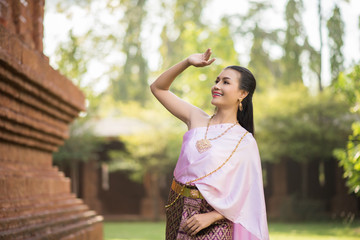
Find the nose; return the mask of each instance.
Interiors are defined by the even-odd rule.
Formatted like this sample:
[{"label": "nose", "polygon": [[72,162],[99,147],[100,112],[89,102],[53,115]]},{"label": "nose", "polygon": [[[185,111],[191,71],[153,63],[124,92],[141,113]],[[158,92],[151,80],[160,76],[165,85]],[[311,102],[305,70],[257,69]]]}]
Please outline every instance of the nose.
[{"label": "nose", "polygon": [[219,90],[220,89],[219,84],[219,82],[215,84],[213,88],[217,90]]}]

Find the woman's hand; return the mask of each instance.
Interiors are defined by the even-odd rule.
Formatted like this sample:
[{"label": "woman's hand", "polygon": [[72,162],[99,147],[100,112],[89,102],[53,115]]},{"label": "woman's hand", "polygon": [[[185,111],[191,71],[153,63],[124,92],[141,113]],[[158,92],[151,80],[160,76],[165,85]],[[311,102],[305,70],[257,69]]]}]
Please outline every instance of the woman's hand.
[{"label": "woman's hand", "polygon": [[203,54],[199,53],[190,55],[187,59],[187,62],[191,65],[195,66],[196,67],[203,67],[207,66],[211,64],[215,61],[215,58],[213,58],[210,60],[209,60],[212,53],[210,48],[205,51],[207,52],[201,53]]},{"label": "woman's hand", "polygon": [[187,220],[185,227],[184,225],[184,230],[188,232],[188,234],[192,235],[196,235],[198,232],[214,223],[215,222],[224,218],[222,215],[215,211],[212,211],[212,212],[200,214],[196,214],[191,217]]}]

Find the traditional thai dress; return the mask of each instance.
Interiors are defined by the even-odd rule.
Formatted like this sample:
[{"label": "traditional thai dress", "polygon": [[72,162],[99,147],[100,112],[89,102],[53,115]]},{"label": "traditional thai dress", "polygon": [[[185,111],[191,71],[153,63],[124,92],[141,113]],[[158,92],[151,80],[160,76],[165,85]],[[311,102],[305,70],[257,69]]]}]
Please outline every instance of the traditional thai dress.
[{"label": "traditional thai dress", "polygon": [[[182,185],[190,181],[201,177],[217,169],[217,171],[187,187],[188,197],[184,192],[167,210],[166,240],[182,239],[187,240],[222,240],[226,239],[237,240],[265,240],[269,239],[263,188],[261,165],[257,144],[251,133],[246,134],[233,155],[225,165],[218,169],[230,155],[246,131],[242,126],[236,125],[218,139],[211,141],[212,147],[201,154],[195,147],[197,141],[204,138],[206,127],[193,128],[184,134],[181,152],[174,173],[174,182],[170,191],[168,203],[172,203],[174,199],[178,196]],[[219,221],[204,229],[194,236],[189,236],[183,228],[187,219],[196,214],[209,212],[215,210],[227,219]],[[208,131],[208,139],[216,137],[225,131],[232,124],[222,124],[210,125]]]}]

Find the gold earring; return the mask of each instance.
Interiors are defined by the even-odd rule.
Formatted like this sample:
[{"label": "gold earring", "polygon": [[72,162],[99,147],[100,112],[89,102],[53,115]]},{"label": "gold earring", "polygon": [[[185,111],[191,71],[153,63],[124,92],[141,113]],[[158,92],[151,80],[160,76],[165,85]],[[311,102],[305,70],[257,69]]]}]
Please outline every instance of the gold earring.
[{"label": "gold earring", "polygon": [[240,97],[239,102],[239,110],[242,111],[243,109],[242,103],[242,99]]}]

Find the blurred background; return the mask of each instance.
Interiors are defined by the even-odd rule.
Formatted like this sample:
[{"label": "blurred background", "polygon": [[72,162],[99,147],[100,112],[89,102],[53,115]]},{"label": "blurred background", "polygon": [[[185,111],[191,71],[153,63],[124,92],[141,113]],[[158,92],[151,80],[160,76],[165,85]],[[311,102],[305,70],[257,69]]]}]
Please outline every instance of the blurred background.
[{"label": "blurred background", "polygon": [[360,2],[356,0],[292,0],[270,1],[215,0],[48,0],[45,7],[44,28],[44,53],[49,56],[51,65],[81,88],[87,99],[87,109],[71,126],[70,137],[54,156],[54,163],[72,179],[72,191],[93,209],[105,217],[105,239],[162,239],[164,235],[164,207],[172,177],[172,172],[180,152],[182,137],[187,130],[184,124],[170,115],[150,94],[149,86],[160,73],[191,54],[211,48],[216,61],[210,67],[198,69],[193,67],[187,70],[176,80],[171,89],[175,94],[212,114],[210,89],[221,70],[228,65],[240,65],[250,68],[257,80],[257,88],[254,98],[256,136],[262,160],[265,196],[272,239],[358,239],[360,235],[359,211],[360,205]]}]

